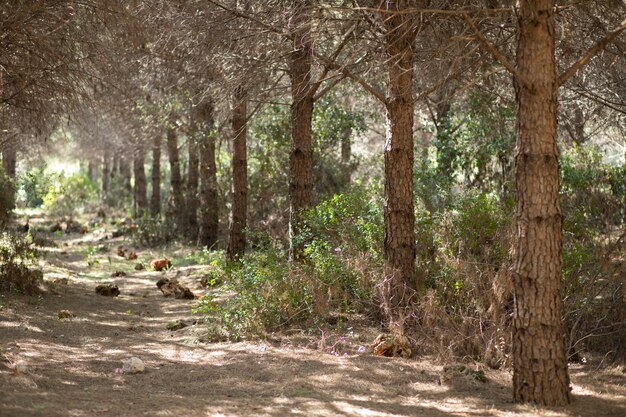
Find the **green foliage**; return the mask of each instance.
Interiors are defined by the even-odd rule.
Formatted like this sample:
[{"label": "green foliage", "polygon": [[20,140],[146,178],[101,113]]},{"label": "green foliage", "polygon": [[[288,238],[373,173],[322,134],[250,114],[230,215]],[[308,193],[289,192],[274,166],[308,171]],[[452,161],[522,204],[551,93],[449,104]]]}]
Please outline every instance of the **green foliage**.
[{"label": "green foliage", "polygon": [[43,207],[50,215],[73,217],[75,213],[96,198],[96,188],[89,178],[83,174],[77,173],[69,176],[60,175],[53,185],[49,187],[48,191],[43,200]]},{"label": "green foliage", "polygon": [[163,218],[154,218],[147,214],[145,214],[134,223],[130,229],[133,241],[137,245],[141,245],[150,247],[154,247],[166,244],[175,240],[177,236],[174,216],[167,216]]},{"label": "green foliage", "polygon": [[20,205],[29,208],[36,208],[42,206],[45,197],[49,190],[54,185],[57,175],[47,172],[47,167],[44,163],[42,166],[33,169],[21,175],[18,179],[18,188],[20,191]]},{"label": "green foliage", "polygon": [[10,218],[12,212],[15,207],[16,188],[12,179],[5,173],[3,168],[0,165],[0,227],[5,227]]},{"label": "green foliage", "polygon": [[43,281],[43,272],[36,264],[35,254],[30,237],[25,238],[4,232],[0,237],[0,291],[14,291],[27,294],[33,294],[39,292],[39,286]]}]

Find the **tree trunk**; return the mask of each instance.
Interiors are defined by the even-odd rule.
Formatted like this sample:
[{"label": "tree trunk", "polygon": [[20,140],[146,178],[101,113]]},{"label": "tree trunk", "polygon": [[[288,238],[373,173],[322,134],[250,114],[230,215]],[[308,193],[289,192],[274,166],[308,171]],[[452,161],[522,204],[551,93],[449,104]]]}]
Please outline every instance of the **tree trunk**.
[{"label": "tree trunk", "polygon": [[135,218],[139,218],[143,216],[147,209],[148,204],[147,199],[146,180],[144,164],[145,155],[143,149],[139,148],[135,150],[133,166],[135,181],[134,187],[135,207],[134,214]]},{"label": "tree trunk", "polygon": [[9,144],[2,152],[2,157],[3,167],[6,175],[12,179],[16,178],[17,154],[16,149],[14,144]]},{"label": "tree trunk", "polygon": [[290,57],[290,69],[292,100],[291,113],[292,121],[292,138],[290,154],[290,181],[289,185],[290,211],[289,229],[290,233],[290,255],[292,259],[301,259],[303,255],[304,243],[299,239],[297,244],[293,241],[301,232],[301,212],[312,204],[313,181],[312,166],[312,140],[311,129],[314,100],[311,93],[312,49],[306,14],[305,6],[300,6],[296,9],[292,24],[298,29],[294,33],[293,50]]},{"label": "tree trunk", "polygon": [[127,156],[122,155],[120,159],[120,175],[122,176],[124,195],[125,198],[129,196],[132,190],[131,179],[132,175],[131,174],[131,168],[129,160]]},{"label": "tree trunk", "polygon": [[386,109],[386,139],[384,152],[385,170],[384,205],[384,226],[385,230],[384,249],[384,280],[381,286],[384,309],[390,321],[390,329],[395,332],[403,333],[405,321],[411,314],[416,302],[419,285],[415,267],[416,247],[414,231],[413,170],[414,159],[412,130],[413,126],[414,100],[412,95],[413,75],[413,48],[414,32],[410,14],[401,13],[401,9],[407,7],[404,1],[397,1],[387,7],[396,9],[393,14],[383,12],[382,16],[386,31],[386,46],[389,78],[387,90]]},{"label": "tree trunk", "polygon": [[242,86],[236,89],[232,120],[232,127],[234,135],[233,142],[232,173],[233,177],[232,192],[232,199],[233,203],[227,252],[228,259],[233,262],[244,255],[246,243],[245,229],[247,225],[247,114],[247,92]]},{"label": "tree trunk", "polygon": [[150,213],[151,217],[155,218],[159,216],[161,207],[161,138],[158,134],[154,136],[152,148],[152,164],[151,179],[152,191],[150,201]]},{"label": "tree trunk", "polygon": [[189,239],[196,240],[198,236],[198,216],[199,198],[198,194],[199,178],[199,150],[197,137],[198,133],[194,127],[193,133],[188,138],[188,158],[189,160],[187,182],[187,205],[186,209],[187,223],[187,230],[186,234]]},{"label": "tree trunk", "polygon": [[92,160],[91,159],[88,161],[88,165],[87,170],[88,176],[91,182],[95,184],[97,180],[97,167],[96,163]]},{"label": "tree trunk", "polygon": [[570,400],[564,329],[562,323],[561,272],[561,235],[562,217],[559,201],[559,164],[556,136],[557,79],[555,65],[554,0],[522,0],[519,11],[519,38],[517,58],[518,75],[528,83],[518,81],[516,86],[518,109],[518,135],[515,159],[516,165],[517,206],[516,255],[513,274],[515,305],[513,324],[513,379],[514,399],[518,402],[530,402],[553,406],[568,404]]},{"label": "tree trunk", "polygon": [[214,135],[208,128],[205,135],[201,139],[199,144],[200,158],[200,196],[199,219],[198,246],[212,248],[217,243],[218,231],[218,213],[216,164],[215,157],[216,143]]},{"label": "tree trunk", "polygon": [[167,145],[170,168],[170,175],[171,195],[173,200],[174,210],[176,217],[176,225],[179,230],[184,227],[183,220],[185,215],[183,193],[183,186],[180,165],[180,159],[176,131],[172,128],[167,129]]},{"label": "tree trunk", "polygon": [[344,191],[348,189],[351,182],[352,174],[354,170],[352,163],[352,128],[348,127],[343,131],[341,139],[341,170],[342,176],[340,184],[340,190]]},{"label": "tree trunk", "polygon": [[103,160],[103,166],[102,171],[103,169],[102,180],[102,194],[103,200],[106,200],[109,191],[111,175],[110,155],[110,151],[107,149],[105,149]]}]

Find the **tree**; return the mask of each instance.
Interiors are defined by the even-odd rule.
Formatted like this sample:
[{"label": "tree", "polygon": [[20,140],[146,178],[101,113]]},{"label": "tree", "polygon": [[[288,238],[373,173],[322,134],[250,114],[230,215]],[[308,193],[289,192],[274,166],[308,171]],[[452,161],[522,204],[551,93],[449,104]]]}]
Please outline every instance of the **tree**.
[{"label": "tree", "polygon": [[229,233],[229,239],[227,253],[229,260],[234,261],[238,259],[244,254],[246,243],[245,230],[247,223],[247,108],[247,93],[244,86],[240,86],[236,90],[234,99],[232,119],[233,141],[232,171],[233,175],[232,192],[232,197],[233,205]]},{"label": "tree", "polygon": [[516,257],[513,269],[513,283],[515,299],[513,326],[513,388],[515,401],[536,403],[553,406],[568,404],[570,400],[564,328],[562,322],[561,270],[562,254],[562,217],[559,200],[559,160],[557,146],[557,107],[559,87],[626,28],[626,21],[606,36],[558,77],[555,56],[555,0],[522,0],[518,6],[518,26],[517,65],[513,65],[482,34],[468,15],[464,18],[473,28],[477,36],[490,51],[514,76],[518,109],[517,124],[518,133],[515,160],[517,199]]},{"label": "tree", "polygon": [[152,191],[150,201],[150,215],[155,218],[159,216],[161,208],[161,196],[160,192],[161,184],[161,138],[159,134],[156,134],[153,139],[152,150],[152,164],[151,179]]}]

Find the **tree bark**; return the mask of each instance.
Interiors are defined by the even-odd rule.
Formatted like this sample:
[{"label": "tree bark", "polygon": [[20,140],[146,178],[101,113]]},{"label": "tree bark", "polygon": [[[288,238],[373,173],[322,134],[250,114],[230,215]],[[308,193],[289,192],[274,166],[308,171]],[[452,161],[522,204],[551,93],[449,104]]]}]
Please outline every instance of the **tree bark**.
[{"label": "tree bark", "polygon": [[87,170],[88,176],[91,181],[91,182],[95,184],[97,180],[97,166],[95,162],[91,159],[89,160],[88,161],[88,165]]},{"label": "tree bark", "polygon": [[151,177],[152,191],[150,201],[150,215],[154,218],[158,217],[160,213],[161,207],[161,138],[158,134],[154,136],[152,148],[152,166]]},{"label": "tree bark", "polygon": [[232,199],[233,203],[229,234],[229,241],[227,251],[227,256],[230,261],[235,261],[241,257],[245,253],[246,240],[245,229],[247,225],[247,107],[247,91],[241,86],[236,89],[232,120],[232,128],[234,133],[233,144],[232,171],[233,178],[232,189]]},{"label": "tree bark", "polygon": [[391,331],[402,333],[406,319],[411,316],[417,299],[419,285],[415,267],[416,247],[414,231],[413,166],[414,161],[413,142],[413,124],[414,102],[412,94],[413,78],[413,43],[415,36],[411,15],[400,12],[407,6],[405,1],[388,2],[388,12],[381,12],[386,31],[386,45],[388,78],[386,105],[386,139],[384,152],[385,170],[384,203],[384,279],[381,287],[384,309],[388,317]]},{"label": "tree bark", "polygon": [[102,180],[102,195],[103,199],[106,199],[108,195],[110,185],[111,173],[111,168],[110,161],[111,163],[110,152],[108,149],[105,149],[103,159],[103,166],[102,171],[103,169]]},{"label": "tree bark", "polygon": [[213,126],[211,114],[209,128],[200,140],[199,146],[200,156],[200,196],[199,219],[198,246],[212,248],[217,243],[218,233],[218,215],[216,163],[215,159],[216,143],[214,133],[209,129]]},{"label": "tree bark", "polygon": [[561,274],[561,237],[562,217],[559,201],[559,159],[556,141],[556,113],[558,88],[555,61],[554,0],[521,0],[518,13],[519,35],[517,58],[517,72],[526,82],[517,82],[516,88],[518,108],[518,135],[515,159],[516,167],[517,204],[516,257],[513,273],[515,304],[513,324],[513,380],[514,398],[516,402],[531,402],[551,406],[564,405],[570,402],[569,379],[562,321]]},{"label": "tree bark", "polygon": [[139,147],[135,151],[134,155],[133,166],[135,181],[134,187],[135,207],[134,214],[135,218],[139,218],[143,216],[147,209],[148,204],[147,199],[146,180],[144,164],[145,155],[143,150]]},{"label": "tree bark", "polygon": [[180,165],[180,159],[177,136],[174,128],[169,128],[167,131],[167,145],[170,168],[170,175],[171,195],[173,200],[174,210],[177,221],[177,227],[180,231],[184,227],[183,220],[185,218],[183,186]]},{"label": "tree bark", "polygon": [[17,152],[14,144],[9,144],[6,148],[2,150],[2,157],[3,167],[6,175],[10,178],[14,180],[16,179]]},{"label": "tree bark", "polygon": [[198,236],[198,214],[199,198],[198,194],[199,178],[199,150],[197,137],[198,133],[195,128],[188,138],[188,158],[189,160],[187,182],[187,205],[186,209],[187,223],[187,231],[186,233],[188,238],[195,241]]},{"label": "tree bark", "polygon": [[291,52],[289,73],[291,80],[292,103],[291,107],[292,125],[292,138],[290,154],[290,181],[289,186],[290,208],[289,230],[290,234],[290,255],[292,259],[299,260],[303,257],[304,242],[294,239],[301,234],[301,212],[310,206],[312,202],[313,181],[312,166],[312,142],[311,127],[314,101],[312,94],[311,76],[312,66],[312,47],[305,7],[309,3],[304,1],[304,5],[297,6],[292,20],[293,25],[297,28],[294,32],[293,51]]},{"label": "tree bark", "polygon": [[132,178],[130,162],[126,155],[122,155],[120,159],[120,174],[122,178],[124,197],[125,201],[131,195],[132,191],[132,187],[131,178]]}]

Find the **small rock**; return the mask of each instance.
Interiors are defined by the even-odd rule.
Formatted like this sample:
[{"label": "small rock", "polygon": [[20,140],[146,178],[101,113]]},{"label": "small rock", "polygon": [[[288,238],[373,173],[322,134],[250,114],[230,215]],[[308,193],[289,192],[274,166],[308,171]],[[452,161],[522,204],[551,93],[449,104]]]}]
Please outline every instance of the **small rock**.
[{"label": "small rock", "polygon": [[124,235],[124,231],[121,229],[115,229],[111,234],[112,238],[115,238],[120,237]]},{"label": "small rock", "polygon": [[150,264],[152,269],[156,271],[162,271],[171,267],[171,263],[167,258],[164,258],[160,259],[156,259],[152,260]]},{"label": "small rock", "polygon": [[168,323],[166,327],[168,331],[169,330],[172,331],[176,331],[184,328],[189,326],[189,324],[182,320],[176,320],[176,321]]},{"label": "small rock", "polygon": [[75,316],[76,315],[72,312],[68,310],[60,310],[58,313],[58,318],[61,320],[65,319],[74,318]]},{"label": "small rock", "polygon": [[122,370],[123,373],[132,373],[130,374],[145,372],[145,366],[144,362],[140,359],[136,357],[132,357],[123,363]]},{"label": "small rock", "polygon": [[105,296],[117,297],[120,293],[120,291],[117,285],[109,284],[101,284],[96,287],[95,291],[99,294]]}]

